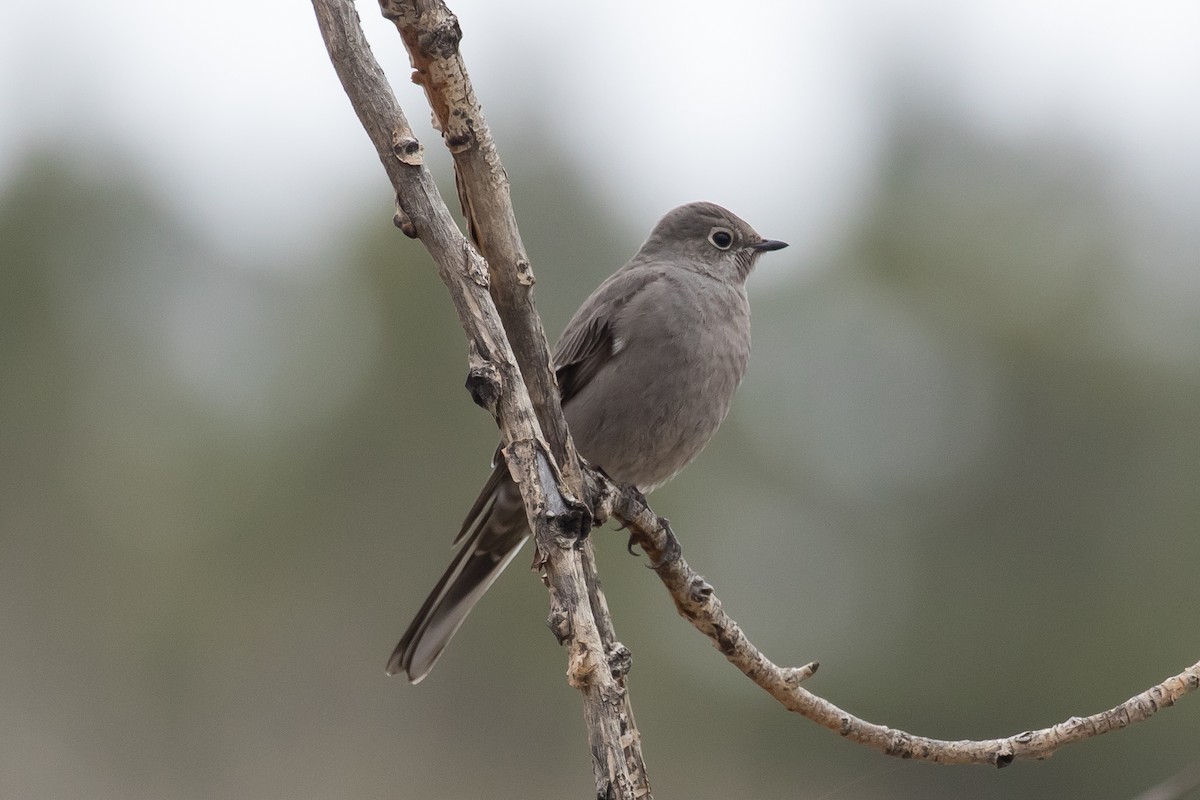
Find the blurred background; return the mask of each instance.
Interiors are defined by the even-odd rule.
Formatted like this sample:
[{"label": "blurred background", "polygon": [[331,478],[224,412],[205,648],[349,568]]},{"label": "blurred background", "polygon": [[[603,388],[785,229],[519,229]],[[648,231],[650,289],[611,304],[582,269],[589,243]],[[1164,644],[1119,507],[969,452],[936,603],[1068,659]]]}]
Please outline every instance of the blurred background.
[{"label": "blurred background", "polygon": [[[730,419],[700,460],[651,500],[747,632],[779,664],[822,663],[809,687],[860,716],[929,736],[998,737],[1109,707],[1196,661],[1200,507],[1200,6],[1191,2],[744,2],[492,3],[458,0],[466,56],[506,163],[551,337],[592,287],[633,253],[660,214],[682,201],[713,199],[792,247],[763,259],[751,283],[756,353]],[[0,798],[426,798],[591,796],[591,777],[577,695],[564,683],[565,658],[545,628],[546,594],[521,557],[466,624],[431,677],[417,688],[383,675],[389,651],[451,555],[448,546],[487,471],[496,430],[464,392],[465,339],[422,248],[392,229],[390,188],[328,62],[308,3],[252,2],[197,11],[188,4],[70,1],[7,7],[0,51]],[[633,696],[656,794],[665,798],[1131,798],[1197,761],[1200,701],[1193,697],[1149,722],[1004,771],[892,761],[786,713],[733,669],[680,618],[645,563],[624,554],[624,535],[602,530],[595,538],[620,637],[634,651]],[[364,2],[362,20],[445,187],[453,178],[395,32]]]}]

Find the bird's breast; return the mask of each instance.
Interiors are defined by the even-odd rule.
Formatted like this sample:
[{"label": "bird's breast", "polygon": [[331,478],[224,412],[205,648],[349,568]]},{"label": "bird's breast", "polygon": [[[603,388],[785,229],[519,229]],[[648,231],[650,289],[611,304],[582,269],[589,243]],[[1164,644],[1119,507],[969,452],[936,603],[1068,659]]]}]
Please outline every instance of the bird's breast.
[{"label": "bird's breast", "polygon": [[660,305],[637,309],[639,316],[624,320],[615,333],[616,352],[611,362],[564,409],[580,453],[619,482],[635,484],[645,492],[667,481],[701,452],[729,411],[733,395],[744,374],[750,351],[749,315],[744,293],[730,291],[724,295],[691,297],[671,294]]}]

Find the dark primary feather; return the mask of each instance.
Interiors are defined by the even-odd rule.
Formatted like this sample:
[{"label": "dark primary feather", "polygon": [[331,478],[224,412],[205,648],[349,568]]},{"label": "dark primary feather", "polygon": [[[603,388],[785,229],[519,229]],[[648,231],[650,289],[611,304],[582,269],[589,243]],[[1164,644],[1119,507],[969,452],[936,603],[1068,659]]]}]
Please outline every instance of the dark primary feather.
[{"label": "dark primary feather", "polygon": [[646,267],[627,266],[606,280],[579,310],[568,324],[555,351],[556,376],[559,385],[561,401],[564,405],[582,389],[615,354],[616,319],[631,299],[648,285],[662,277]]},{"label": "dark primary feather", "polygon": [[603,364],[612,358],[614,346],[612,328],[608,318],[595,317],[585,326],[579,329],[567,348],[559,348],[566,351],[556,356],[556,377],[560,394],[560,400],[565,403],[574,396],[592,379]]}]

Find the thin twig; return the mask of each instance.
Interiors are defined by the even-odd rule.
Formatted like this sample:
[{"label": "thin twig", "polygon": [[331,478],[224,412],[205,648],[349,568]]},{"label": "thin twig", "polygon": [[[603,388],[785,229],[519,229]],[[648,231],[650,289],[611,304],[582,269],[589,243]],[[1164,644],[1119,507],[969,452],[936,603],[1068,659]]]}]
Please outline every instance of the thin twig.
[{"label": "thin twig", "polygon": [[929,738],[863,720],[799,686],[818,669],[816,661],[800,667],[775,666],[746,636],[739,626],[725,611],[712,586],[685,562],[679,543],[666,520],[655,515],[638,492],[617,487],[601,475],[591,475],[589,481],[598,524],[611,515],[622,522],[672,596],[679,613],[709,638],[725,657],[757,685],[786,707],[849,739],[893,756],[946,764],[987,764],[1003,768],[1016,760],[1046,759],[1064,745],[1090,738],[1142,721],[1200,687],[1200,662],[1111,708],[1085,717],[1073,717],[1050,727],[997,739],[949,741]]}]

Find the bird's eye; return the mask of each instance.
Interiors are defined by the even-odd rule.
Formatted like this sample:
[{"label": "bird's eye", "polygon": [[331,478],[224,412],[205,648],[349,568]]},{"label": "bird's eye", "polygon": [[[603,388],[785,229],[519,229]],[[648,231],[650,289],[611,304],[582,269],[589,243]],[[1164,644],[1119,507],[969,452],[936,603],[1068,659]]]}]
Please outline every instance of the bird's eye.
[{"label": "bird's eye", "polygon": [[711,244],[721,250],[726,250],[730,248],[733,242],[733,234],[727,229],[718,227],[711,230],[708,239]]}]

